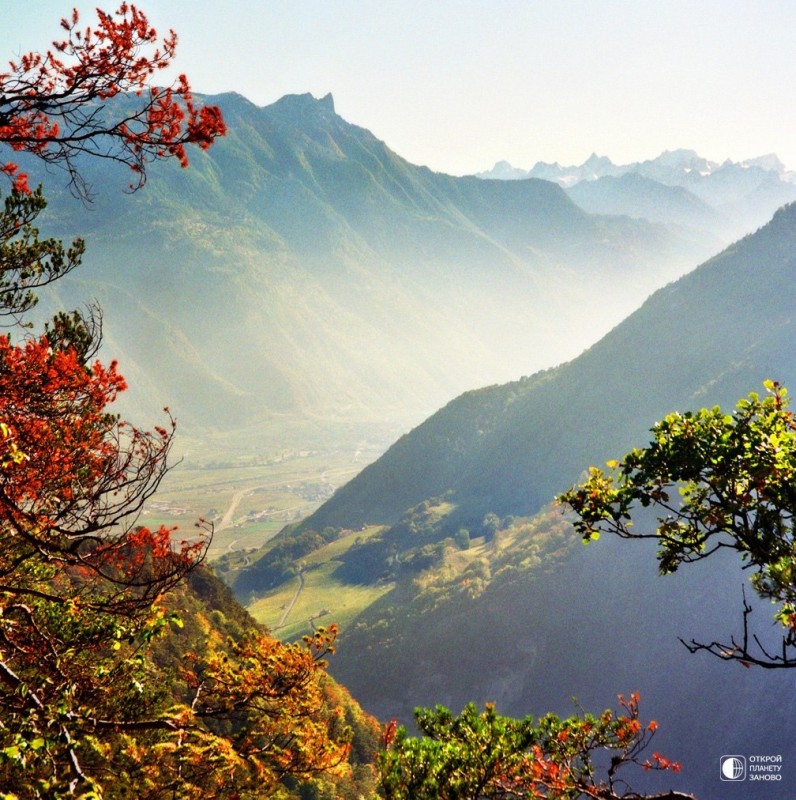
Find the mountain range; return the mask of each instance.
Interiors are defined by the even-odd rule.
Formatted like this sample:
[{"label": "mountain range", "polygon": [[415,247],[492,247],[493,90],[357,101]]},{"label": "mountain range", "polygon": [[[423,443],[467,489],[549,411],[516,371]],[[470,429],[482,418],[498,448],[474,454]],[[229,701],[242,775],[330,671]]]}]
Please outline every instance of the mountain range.
[{"label": "mountain range", "polygon": [[727,241],[713,229],[584,212],[556,183],[537,179],[509,182],[443,175],[408,163],[367,130],[344,121],[335,111],[332,96],[291,95],[261,109],[237,94],[204,98],[222,107],[230,133],[206,153],[193,154],[190,169],[153,163],[145,191],[123,194],[129,176],[112,165],[94,160],[79,166],[93,190],[93,203],[86,208],[59,187],[59,176],[42,175],[50,204],[43,227],[61,236],[86,235],[88,251],[84,267],[59,285],[57,303],[70,306],[96,296],[105,309],[106,353],[118,358],[132,387],[128,401],[136,418],[150,419],[167,403],[178,416],[184,433],[250,431],[237,439],[244,446],[267,435],[277,440],[296,421],[356,431],[378,424],[393,438],[466,389],[505,381],[571,358],[628,314],[651,290],[684,273]]},{"label": "mountain range", "polygon": [[[707,184],[712,177],[721,176],[723,182],[732,174],[739,183],[750,182],[759,182],[763,174],[791,183],[796,183],[796,172],[789,170],[776,154],[772,153],[738,162],[727,159],[723,162],[712,161],[701,156],[694,150],[682,148],[670,151],[665,151],[655,158],[623,165],[614,163],[610,158],[593,153],[583,164],[564,166],[557,162],[537,162],[529,171],[514,167],[508,161],[498,161],[491,170],[478,173],[476,177],[513,180],[534,177],[556,182],[565,187],[572,186],[584,180],[591,181],[604,177],[635,173],[649,177],[668,185],[684,185],[689,182]],[[746,178],[738,177],[745,172]]]},{"label": "mountain range", "polygon": [[[96,161],[80,167],[95,192],[88,210],[44,175],[51,204],[42,225],[49,234],[86,236],[90,253],[83,269],[63,281],[44,307],[97,297],[106,310],[106,352],[118,358],[135,391],[131,405],[146,415],[167,402],[190,431],[280,428],[286,419],[353,426],[384,419],[402,428],[449,401],[338,492],[298,529],[344,533],[377,522],[384,530],[350,548],[339,578],[366,583],[395,578],[395,586],[345,632],[331,669],[370,711],[406,720],[415,704],[498,701],[502,713],[569,712],[572,693],[590,710],[610,705],[616,692],[640,689],[650,714],[661,721],[661,749],[696,766],[681,784],[706,796],[744,797],[716,782],[721,752],[780,754],[796,770],[790,685],[786,676],[742,671],[683,651],[675,636],[709,636],[728,627],[727,608],[736,608],[743,576],[729,560],[665,580],[657,578],[650,549],[607,540],[585,550],[535,521],[527,554],[512,517],[532,518],[586,469],[641,443],[653,421],[672,409],[733,402],[771,377],[796,386],[794,307],[796,256],[796,206],[781,208],[767,224],[670,284],[788,196],[787,175],[754,182],[769,162],[686,172],[679,185],[661,179],[672,153],[644,171],[602,174],[581,188],[534,176],[512,181],[441,175],[406,162],[369,132],[338,117],[331,97],[290,96],[261,109],[235,94],[206,99],[222,106],[230,134],[184,171],[168,165],[153,167],[146,191],[120,197],[127,178]],[[482,550],[463,591],[445,593],[422,581],[424,567],[449,554],[448,539],[466,529]],[[258,562],[238,577],[256,586]],[[624,210],[620,199],[633,196],[636,215]],[[750,724],[750,708],[766,725]]]},{"label": "mountain range", "polygon": [[709,231],[726,241],[734,240],[764,224],[779,206],[796,200],[796,172],[787,169],[774,153],[734,163],[728,159],[721,163],[705,159],[692,150],[681,149],[665,152],[653,159],[621,165],[615,164],[607,157],[593,154],[580,166],[563,166],[558,163],[537,162],[529,171],[518,169],[503,161],[477,176],[486,179],[518,180],[536,178],[552,181],[562,186],[577,204],[590,213],[624,215]]},{"label": "mountain range", "polygon": [[[681,785],[705,797],[744,797],[719,784],[717,765],[721,753],[778,753],[796,769],[790,679],[780,673],[738,669],[715,658],[688,654],[676,637],[725,637],[739,625],[741,589],[746,577],[732,559],[714,559],[670,578],[656,577],[654,547],[604,539],[586,549],[573,542],[553,560],[533,561],[528,545],[512,557],[513,572],[501,566],[499,548],[485,546],[478,571],[462,573],[462,584],[480,577],[483,588],[474,594],[410,577],[353,621],[332,669],[370,711],[407,718],[412,705],[438,702],[456,707],[469,700],[496,701],[502,710],[520,715],[550,708],[565,714],[573,693],[586,708],[603,707],[615,692],[638,689],[665,731],[660,746],[693,766]],[[587,468],[646,443],[648,427],[667,412],[721,404],[728,408],[769,377],[796,386],[796,204],[779,210],[768,225],[734,244],[685,277],[653,294],[638,310],[575,360],[526,379],[463,394],[400,440],[303,523],[302,530],[359,529],[372,522],[388,526],[376,545],[349,549],[360,558],[360,569],[346,568],[353,581],[378,583],[391,563],[409,566],[420,554],[442,554],[455,531],[465,527],[475,536],[486,535],[487,518],[536,514]],[[423,508],[438,507],[441,496],[450,510],[426,529],[411,525]],[[757,624],[764,634],[770,622],[770,607],[762,606]],[[770,797],[788,797],[783,787],[776,787]]]}]

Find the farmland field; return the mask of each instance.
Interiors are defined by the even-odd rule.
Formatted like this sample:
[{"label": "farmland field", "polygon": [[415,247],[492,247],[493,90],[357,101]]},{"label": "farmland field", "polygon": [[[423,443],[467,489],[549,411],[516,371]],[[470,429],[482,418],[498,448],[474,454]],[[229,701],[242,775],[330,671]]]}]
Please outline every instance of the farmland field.
[{"label": "farmland field", "polygon": [[352,449],[304,450],[287,450],[260,457],[249,457],[226,461],[218,459],[199,465],[187,461],[176,466],[166,477],[156,495],[147,503],[141,518],[141,524],[179,526],[177,537],[190,537],[199,518],[212,522],[215,534],[208,555],[210,562],[224,553],[258,548],[286,525],[310,514],[340,486],[381,453],[377,446],[361,445]]}]

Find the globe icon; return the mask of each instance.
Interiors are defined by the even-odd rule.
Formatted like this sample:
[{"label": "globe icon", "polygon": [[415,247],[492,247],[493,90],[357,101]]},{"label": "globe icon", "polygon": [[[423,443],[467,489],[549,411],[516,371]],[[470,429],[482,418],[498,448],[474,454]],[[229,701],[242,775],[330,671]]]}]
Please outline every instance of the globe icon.
[{"label": "globe icon", "polygon": [[744,764],[742,758],[735,756],[729,756],[722,759],[721,768],[722,776],[727,780],[739,780],[742,776],[744,772]]}]

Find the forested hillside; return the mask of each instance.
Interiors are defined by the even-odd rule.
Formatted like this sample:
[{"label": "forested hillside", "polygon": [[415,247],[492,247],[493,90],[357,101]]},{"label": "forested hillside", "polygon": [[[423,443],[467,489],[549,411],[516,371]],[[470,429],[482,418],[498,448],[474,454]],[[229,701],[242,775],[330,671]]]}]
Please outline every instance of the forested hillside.
[{"label": "forested hillside", "polygon": [[[358,528],[374,521],[390,526],[381,535],[348,549],[336,575],[358,582],[395,581],[392,589],[363,613],[344,632],[335,673],[373,712],[406,716],[416,703],[462,705],[467,699],[496,700],[502,710],[518,714],[550,705],[563,714],[573,693],[585,707],[599,706],[629,685],[640,690],[665,728],[666,748],[694,767],[684,784],[699,793],[713,786],[709,767],[727,747],[796,756],[779,738],[791,715],[787,675],[731,669],[719,659],[689,654],[676,638],[705,637],[733,629],[744,577],[732,560],[720,560],[683,575],[657,578],[653,547],[604,539],[584,549],[573,533],[561,541],[556,559],[533,560],[548,540],[543,524],[532,539],[517,538],[513,515],[535,513],[587,469],[646,441],[649,427],[666,413],[720,403],[729,407],[770,376],[796,386],[796,332],[792,317],[796,263],[796,205],[779,210],[769,225],[731,247],[679,281],[657,292],[635,313],[575,361],[525,380],[467,393],[430,418],[342,489],[303,525],[303,529]],[[495,542],[481,545],[469,563],[453,557],[460,528]],[[431,519],[422,509],[435,506],[444,495],[446,512]],[[749,729],[749,708],[766,720],[766,726]],[[248,587],[256,583],[257,564],[252,565]],[[715,742],[716,725],[727,735]]]}]

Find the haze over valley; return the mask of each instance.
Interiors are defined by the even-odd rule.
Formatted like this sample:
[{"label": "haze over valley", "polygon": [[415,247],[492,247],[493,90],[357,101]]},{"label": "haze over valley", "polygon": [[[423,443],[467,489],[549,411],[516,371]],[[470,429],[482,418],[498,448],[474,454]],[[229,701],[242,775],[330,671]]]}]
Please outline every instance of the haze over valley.
[{"label": "haze over valley", "polygon": [[[796,206],[778,207],[796,198],[794,178],[775,157],[718,165],[681,150],[623,168],[597,157],[576,168],[540,165],[520,176],[501,166],[478,177],[453,177],[411,165],[371,133],[339,117],[331,97],[289,96],[261,109],[236,94],[217,97],[230,127],[227,138],[184,170],[153,170],[146,192],[120,198],[111,173],[85,165],[96,196],[87,210],[65,193],[53,193],[48,224],[63,236],[80,223],[91,243],[86,267],[59,287],[59,298],[97,296],[106,312],[105,349],[119,357],[133,386],[127,406],[138,415],[153,414],[166,399],[181,423],[185,461],[147,511],[152,520],[173,524],[204,515],[215,521],[214,566],[258,618],[286,639],[302,635],[326,616],[344,624],[332,672],[373,713],[407,720],[416,704],[498,701],[511,714],[542,704],[565,714],[572,693],[591,706],[609,703],[619,681],[641,689],[668,730],[664,742],[715,760],[710,732],[671,705],[682,689],[665,677],[682,673],[729,730],[739,730],[736,709],[722,706],[718,687],[754,701],[773,722],[743,746],[769,749],[790,708],[776,700],[778,677],[749,684],[725,676],[718,662],[693,660],[677,643],[696,614],[719,625],[741,579],[729,561],[707,580],[655,581],[649,551],[604,542],[585,552],[549,502],[592,464],[643,441],[652,422],[671,409],[732,402],[771,375],[795,385],[791,320]],[[639,615],[627,598],[649,596],[650,580],[662,618]],[[710,779],[691,775],[685,785],[711,789]],[[490,646],[469,651],[473,635]],[[589,663],[612,665],[595,673]]]},{"label": "haze over valley", "polygon": [[[206,99],[220,104],[230,131],[209,153],[196,155],[189,171],[169,164],[151,172],[146,192],[123,196],[125,176],[103,164],[86,163],[84,171],[95,198],[87,209],[66,192],[51,191],[47,227],[62,236],[83,228],[90,242],[84,268],[58,286],[61,302],[95,296],[106,310],[105,348],[123,363],[133,388],[126,399],[146,419],[168,404],[178,417],[186,442],[239,432],[237,442],[257,442],[244,432],[255,429],[268,442],[310,447],[321,420],[324,440],[335,430],[349,443],[376,435],[384,446],[463,391],[515,379],[571,359],[628,315],[646,296],[765,221],[779,204],[796,196],[796,187],[779,165],[725,165],[702,179],[700,197],[674,183],[679,168],[668,155],[649,163],[647,173],[658,165],[657,180],[629,172],[619,177],[590,174],[565,190],[549,180],[500,181],[442,175],[408,163],[371,133],[336,115],[332,98],[295,94],[261,109],[236,94]],[[293,436],[297,426],[307,428],[307,439]]]},{"label": "haze over valley", "polygon": [[109,800],[579,800],[792,800],[796,783],[796,417],[788,390],[796,391],[796,127],[791,41],[796,9],[781,3],[505,2],[190,3],[174,0],[69,14],[46,42],[40,17],[56,0],[15,6],[0,34],[8,64],[0,74],[0,180],[6,181],[0,230],[0,625],[0,796],[15,800],[68,796]]}]

